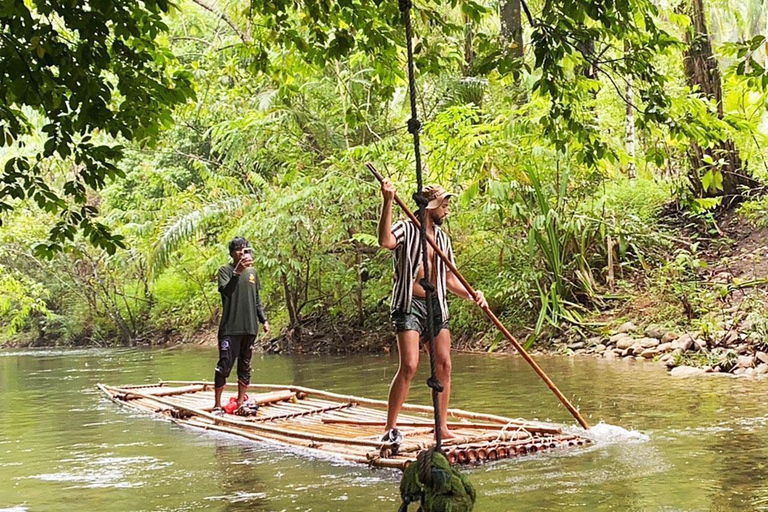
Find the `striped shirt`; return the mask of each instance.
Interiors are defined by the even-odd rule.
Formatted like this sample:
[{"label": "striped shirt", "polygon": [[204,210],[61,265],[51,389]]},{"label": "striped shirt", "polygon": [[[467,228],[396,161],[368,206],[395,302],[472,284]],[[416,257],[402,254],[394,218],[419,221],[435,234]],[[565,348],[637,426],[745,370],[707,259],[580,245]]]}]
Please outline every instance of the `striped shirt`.
[{"label": "striped shirt", "polygon": [[[422,262],[420,230],[411,220],[397,221],[390,229],[398,244],[394,250],[394,266],[395,274],[391,307],[391,313],[398,312],[409,313],[413,294],[413,285]],[[430,273],[434,275],[432,265],[436,265],[436,289],[443,320],[448,320],[446,277],[448,269],[443,259],[436,255],[435,262],[430,262]],[[439,227],[435,226],[435,240],[441,251],[447,255],[451,262],[455,265],[451,242],[449,238]]]}]

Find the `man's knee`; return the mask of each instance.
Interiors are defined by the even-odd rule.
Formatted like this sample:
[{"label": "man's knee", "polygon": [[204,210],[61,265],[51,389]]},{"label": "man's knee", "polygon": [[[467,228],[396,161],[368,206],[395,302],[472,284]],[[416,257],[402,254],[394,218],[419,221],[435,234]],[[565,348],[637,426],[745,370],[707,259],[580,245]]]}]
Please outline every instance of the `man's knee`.
[{"label": "man's knee", "polygon": [[224,377],[224,378],[228,378],[231,372],[233,364],[229,360],[225,358],[221,358],[218,362],[215,369],[215,373]]},{"label": "man's knee", "polygon": [[220,350],[220,356],[215,369],[215,387],[223,387],[231,372],[234,362],[227,350]]},{"label": "man's knee", "polygon": [[439,360],[437,363],[436,369],[439,374],[445,376],[451,374],[452,368],[452,363],[449,357],[448,359]]},{"label": "man's knee", "polygon": [[402,378],[409,382],[412,381],[415,376],[417,370],[418,364],[418,359],[410,359],[401,363],[399,371],[401,378]]}]

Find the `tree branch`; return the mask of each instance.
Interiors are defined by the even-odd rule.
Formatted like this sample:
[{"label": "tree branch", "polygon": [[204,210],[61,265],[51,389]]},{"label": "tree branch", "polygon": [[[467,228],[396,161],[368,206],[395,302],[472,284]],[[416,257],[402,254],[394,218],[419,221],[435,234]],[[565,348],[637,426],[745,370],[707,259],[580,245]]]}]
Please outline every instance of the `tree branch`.
[{"label": "tree branch", "polygon": [[227,23],[238,35],[243,42],[247,44],[252,41],[251,36],[241,30],[226,13],[218,11],[208,4],[203,0],[192,0],[192,1],[210,12],[214,14]]},{"label": "tree branch", "polygon": [[533,17],[531,13],[525,0],[520,0],[521,4],[522,7],[531,26],[534,27],[537,25],[536,21]]}]

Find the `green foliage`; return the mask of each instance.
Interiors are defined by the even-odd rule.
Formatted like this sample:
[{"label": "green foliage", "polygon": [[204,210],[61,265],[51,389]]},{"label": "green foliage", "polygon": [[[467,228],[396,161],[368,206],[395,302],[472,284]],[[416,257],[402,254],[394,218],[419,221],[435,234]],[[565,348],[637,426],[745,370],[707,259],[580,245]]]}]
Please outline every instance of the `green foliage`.
[{"label": "green foliage", "polygon": [[202,209],[189,212],[171,220],[171,224],[166,228],[162,236],[157,242],[149,261],[149,270],[153,273],[160,271],[168,264],[170,254],[177,250],[183,243],[201,235],[204,229],[217,221],[225,220],[234,212],[243,207],[245,201],[241,198],[230,198],[213,204],[205,205]]},{"label": "green foliage", "polygon": [[[0,147],[12,150],[2,156],[3,171],[0,192],[0,213],[10,211],[19,200],[30,199],[47,212],[59,214],[60,218],[51,229],[48,242],[38,247],[38,253],[49,257],[74,238],[78,229],[96,246],[114,253],[116,248],[125,246],[120,236],[111,233],[106,225],[93,219],[98,211],[88,200],[89,190],[99,190],[110,180],[124,175],[116,164],[123,154],[123,148],[115,142],[119,139],[141,142],[156,137],[161,127],[170,125],[172,109],[194,95],[189,73],[175,68],[173,55],[158,43],[158,35],[167,29],[161,15],[170,9],[166,1],[103,2],[99,1],[61,2],[11,0],[0,7],[1,44],[0,51],[0,110]],[[51,161],[60,161],[69,167],[60,183],[52,184],[47,175]],[[46,135],[41,147],[22,152],[28,136],[38,130]],[[31,111],[40,116],[39,123],[30,115]]]},{"label": "green foliage", "polygon": [[728,56],[734,58],[731,68],[731,72],[738,76],[746,78],[748,84],[758,89],[764,89],[768,88],[768,73],[763,65],[761,65],[757,60],[764,60],[759,57],[759,53],[766,53],[766,35],[762,34],[755,36],[749,40],[732,43],[727,43],[723,45],[723,53]]},{"label": "green foliage", "polygon": [[[102,98],[103,108],[66,111],[70,119],[110,119],[72,134],[70,147],[79,152],[82,138],[121,154],[107,154],[119,179],[85,186],[87,218],[110,229],[126,248],[114,251],[97,240],[108,231],[90,230],[85,239],[66,229],[57,240],[64,254],[56,254],[50,241],[33,250],[34,244],[62,222],[78,221],[25,193],[14,200],[0,232],[4,246],[0,266],[29,290],[46,290],[38,297],[49,313],[30,312],[19,328],[31,337],[93,343],[137,343],[176,330],[185,334],[216,324],[220,301],[215,284],[216,269],[228,261],[226,242],[238,234],[252,241],[265,304],[274,327],[300,328],[315,319],[370,329],[386,325],[392,274],[391,255],[377,248],[376,229],[380,206],[379,189],[362,165],[370,159],[396,186],[406,200],[415,189],[412,141],[404,127],[410,114],[404,76],[404,35],[397,4],[356,0],[334,4],[282,0],[202,9],[195,3],[182,3],[174,16],[162,18],[160,4],[138,4],[133,14],[117,13],[126,24],[146,17],[131,35],[114,32],[94,44],[111,52],[111,41],[129,40],[140,61],[130,68],[116,56],[96,76],[93,62],[83,68],[89,83],[107,84],[93,91],[62,90],[71,101]],[[422,153],[427,182],[437,182],[457,193],[446,228],[453,240],[459,268],[476,288],[484,291],[498,315],[514,328],[557,329],[564,321],[582,325],[587,314],[611,305],[617,293],[631,293],[640,282],[672,301],[695,290],[695,248],[681,252],[663,222],[664,207],[677,194],[708,216],[716,199],[695,197],[688,191],[686,153],[692,140],[707,148],[732,139],[751,163],[765,163],[765,137],[759,133],[767,97],[747,64],[726,74],[723,120],[718,118],[715,105],[688,88],[681,66],[683,18],[640,0],[624,2],[548,1],[532,6],[537,15],[525,33],[525,58],[514,59],[501,43],[494,4],[437,0],[414,5],[413,16]],[[77,156],[57,153],[67,141],[60,137],[50,159],[37,161],[50,136],[34,130],[53,123],[44,104],[22,110],[32,129],[0,158],[26,158],[40,174],[55,176],[50,186],[68,213],[78,199],[63,188],[92,167],[71,167]],[[457,335],[486,336],[489,326],[473,303],[451,300],[452,328]],[[634,87],[637,137],[635,156],[630,156],[625,139],[627,83]],[[700,173],[707,191],[717,191],[724,177],[713,161]],[[57,33],[71,40],[73,52],[89,39],[72,28]],[[630,159],[637,165],[637,179],[624,176]],[[37,25],[48,23],[37,10],[30,10]],[[186,102],[191,82],[198,93],[194,102]],[[95,8],[96,28],[105,13]],[[46,263],[36,257],[44,252],[53,258]],[[614,275],[618,292],[612,291],[609,273]],[[134,94],[148,80],[144,96]],[[50,18],[65,29],[61,15]],[[72,10],[85,17],[86,6]]]},{"label": "green foliage", "polygon": [[740,208],[739,213],[749,220],[754,225],[758,227],[768,227],[768,196],[763,196],[761,198],[745,202]]},{"label": "green foliage", "polygon": [[[603,86],[597,75],[604,75],[619,95],[625,94],[616,83],[616,78],[632,79],[643,108],[633,105],[638,110],[640,126],[654,123],[675,124],[675,120],[670,115],[670,100],[665,89],[667,79],[655,66],[655,56],[677,46],[681,43],[657,24],[657,7],[645,0],[620,2],[606,2],[547,0],[542,11],[542,18],[536,21],[531,37],[536,69],[541,69],[541,75],[532,88],[548,98],[551,104],[550,112],[541,119],[544,132],[559,150],[572,152],[578,160],[592,166],[603,160],[615,161],[617,157],[600,134],[595,124],[590,97]],[[626,46],[630,51],[617,50]]]},{"label": "green foliage", "polygon": [[25,328],[33,315],[44,316],[50,314],[45,301],[49,294],[42,284],[21,275],[15,276],[9,273],[7,269],[0,265],[0,338],[8,338],[12,337]]}]

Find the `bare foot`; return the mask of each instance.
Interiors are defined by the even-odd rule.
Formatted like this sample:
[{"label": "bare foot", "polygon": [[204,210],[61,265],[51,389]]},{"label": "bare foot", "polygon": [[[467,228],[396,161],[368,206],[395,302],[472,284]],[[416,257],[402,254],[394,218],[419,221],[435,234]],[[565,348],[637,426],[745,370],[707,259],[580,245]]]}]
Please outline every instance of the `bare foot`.
[{"label": "bare foot", "polygon": [[442,427],[441,430],[442,440],[453,439],[457,438],[458,436],[447,428],[448,427]]}]

